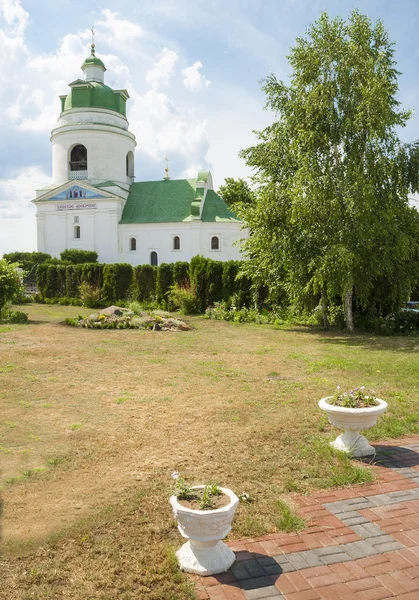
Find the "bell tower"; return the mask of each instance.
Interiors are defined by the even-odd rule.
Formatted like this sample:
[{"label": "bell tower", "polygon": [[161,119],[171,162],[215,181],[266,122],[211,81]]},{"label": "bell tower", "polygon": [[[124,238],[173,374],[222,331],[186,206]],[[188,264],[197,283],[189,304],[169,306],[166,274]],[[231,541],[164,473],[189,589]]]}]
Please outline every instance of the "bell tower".
[{"label": "bell tower", "polygon": [[78,79],[69,84],[70,90],[67,95],[60,96],[61,104],[61,112],[57,127],[51,132],[53,174],[53,183],[59,184],[69,180],[84,180],[93,184],[111,181],[123,186],[127,191],[134,179],[134,155],[136,143],[135,137],[128,129],[129,124],[126,118],[126,101],[130,98],[126,89],[114,90],[104,83],[104,75],[106,68],[103,62],[96,54],[92,35],[91,53],[84,61],[81,67],[85,79]]}]

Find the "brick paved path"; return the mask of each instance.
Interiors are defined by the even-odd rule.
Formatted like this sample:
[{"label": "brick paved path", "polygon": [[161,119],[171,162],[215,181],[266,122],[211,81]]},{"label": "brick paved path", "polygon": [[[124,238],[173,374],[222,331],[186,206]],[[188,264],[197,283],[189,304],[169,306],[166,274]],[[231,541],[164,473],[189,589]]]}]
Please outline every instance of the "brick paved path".
[{"label": "brick paved path", "polygon": [[202,600],[260,600],[264,599],[289,600],[384,600],[391,597],[400,600],[419,600],[419,437],[376,446],[377,452],[375,463],[377,479],[374,484],[327,491],[308,496],[294,498],[300,513],[308,519],[308,529],[297,534],[272,534],[257,538],[228,543],[236,553],[237,559],[230,571],[218,576],[202,578],[195,575],[197,599]]}]

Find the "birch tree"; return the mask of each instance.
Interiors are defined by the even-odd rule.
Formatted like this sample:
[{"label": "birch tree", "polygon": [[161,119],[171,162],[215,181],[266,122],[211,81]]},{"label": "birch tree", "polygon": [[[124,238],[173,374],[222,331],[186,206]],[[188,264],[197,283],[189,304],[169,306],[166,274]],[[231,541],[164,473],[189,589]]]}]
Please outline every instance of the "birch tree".
[{"label": "birch tree", "polygon": [[310,292],[321,295],[325,326],[329,296],[341,296],[344,305],[347,330],[353,331],[353,297],[363,305],[372,301],[374,287],[379,280],[390,278],[395,282],[389,292],[400,299],[407,295],[414,272],[413,264],[418,257],[418,213],[408,205],[408,194],[418,189],[419,153],[418,143],[404,145],[397,134],[411,116],[410,112],[402,109],[397,99],[398,79],[393,46],[382,22],[372,23],[368,17],[354,10],[347,21],[323,13],[302,38],[298,38],[288,58],[292,71],[288,85],[271,74],[263,83],[268,107],[275,114],[273,123],[257,134],[258,143],[240,153],[255,171],[254,182],[259,190],[254,204],[234,207],[247,222],[253,233],[243,247],[250,260],[246,268],[271,286],[280,285],[274,278],[281,278],[291,296]]}]

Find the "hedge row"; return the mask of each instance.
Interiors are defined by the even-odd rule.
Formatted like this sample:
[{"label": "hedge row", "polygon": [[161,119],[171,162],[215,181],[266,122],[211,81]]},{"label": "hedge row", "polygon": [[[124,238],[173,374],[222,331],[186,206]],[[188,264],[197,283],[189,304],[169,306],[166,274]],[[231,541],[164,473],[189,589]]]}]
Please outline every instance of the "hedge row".
[{"label": "hedge row", "polygon": [[45,299],[65,297],[70,298],[80,298],[79,287],[84,281],[96,289],[101,288],[101,296],[104,302],[113,303],[130,299],[142,302],[154,302],[168,309],[170,289],[175,284],[184,287],[190,287],[194,290],[199,308],[202,312],[216,301],[227,300],[234,294],[236,306],[250,305],[251,299],[251,281],[245,277],[236,280],[240,265],[239,261],[222,262],[196,256],[190,262],[164,263],[157,267],[146,265],[132,266],[124,263],[110,264],[89,263],[83,264],[40,264],[37,268],[36,275],[37,285],[41,296]]}]

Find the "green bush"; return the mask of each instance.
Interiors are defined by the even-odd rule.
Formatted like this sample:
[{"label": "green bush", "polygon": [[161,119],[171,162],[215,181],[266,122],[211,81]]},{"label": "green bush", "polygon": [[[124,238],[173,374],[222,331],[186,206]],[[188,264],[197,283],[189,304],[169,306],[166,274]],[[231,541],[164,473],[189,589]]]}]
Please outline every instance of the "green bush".
[{"label": "green bush", "polygon": [[170,288],[169,299],[169,305],[170,309],[177,310],[182,314],[187,315],[199,313],[199,305],[193,288],[189,285],[183,285],[175,284]]},{"label": "green bush", "polygon": [[46,260],[51,259],[51,255],[43,252],[11,252],[13,253],[4,254],[3,259],[10,263],[16,263],[25,271],[24,278],[24,283],[29,284],[35,284],[36,280],[36,267],[40,264],[44,263]]},{"label": "green bush", "polygon": [[223,262],[217,261],[209,260],[207,264],[207,269],[206,276],[207,280],[206,293],[205,303],[206,307],[210,306],[217,301],[221,301],[223,297]]},{"label": "green bush", "polygon": [[123,300],[127,298],[130,290],[133,278],[133,270],[131,265],[126,263],[119,263],[115,264],[105,264],[103,267],[103,299],[110,303],[114,303],[118,300]]},{"label": "green bush", "polygon": [[61,260],[69,262],[73,264],[94,263],[98,261],[98,255],[96,251],[85,250],[77,249],[66,249],[60,253]]},{"label": "green bush", "polygon": [[6,319],[11,323],[16,324],[20,324],[27,323],[28,321],[28,314],[20,311],[10,310],[6,312]]},{"label": "green bush", "polygon": [[189,262],[184,262],[178,261],[180,262],[173,263],[173,283],[182,286],[187,286],[190,284],[189,271]]},{"label": "green bush", "polygon": [[154,300],[156,293],[156,283],[157,267],[146,264],[147,265],[139,265],[133,268],[133,297],[141,303],[148,303]]},{"label": "green bush", "polygon": [[79,287],[79,295],[83,306],[89,308],[96,308],[102,305],[101,298],[101,289],[99,286],[92,284],[87,281],[83,281]]},{"label": "green bush", "polygon": [[173,284],[173,275],[172,264],[163,263],[157,268],[156,289],[156,300],[159,305],[164,307],[167,311],[169,304],[169,299],[170,289]]},{"label": "green bush", "polygon": [[194,290],[198,304],[199,312],[203,312],[207,307],[207,289],[208,287],[207,270],[208,263],[210,259],[205,258],[201,256],[196,256],[191,259],[189,270],[191,286]]},{"label": "green bush", "polygon": [[236,280],[240,262],[231,260],[223,262],[222,285],[222,300],[227,301],[235,293],[236,289]]}]

